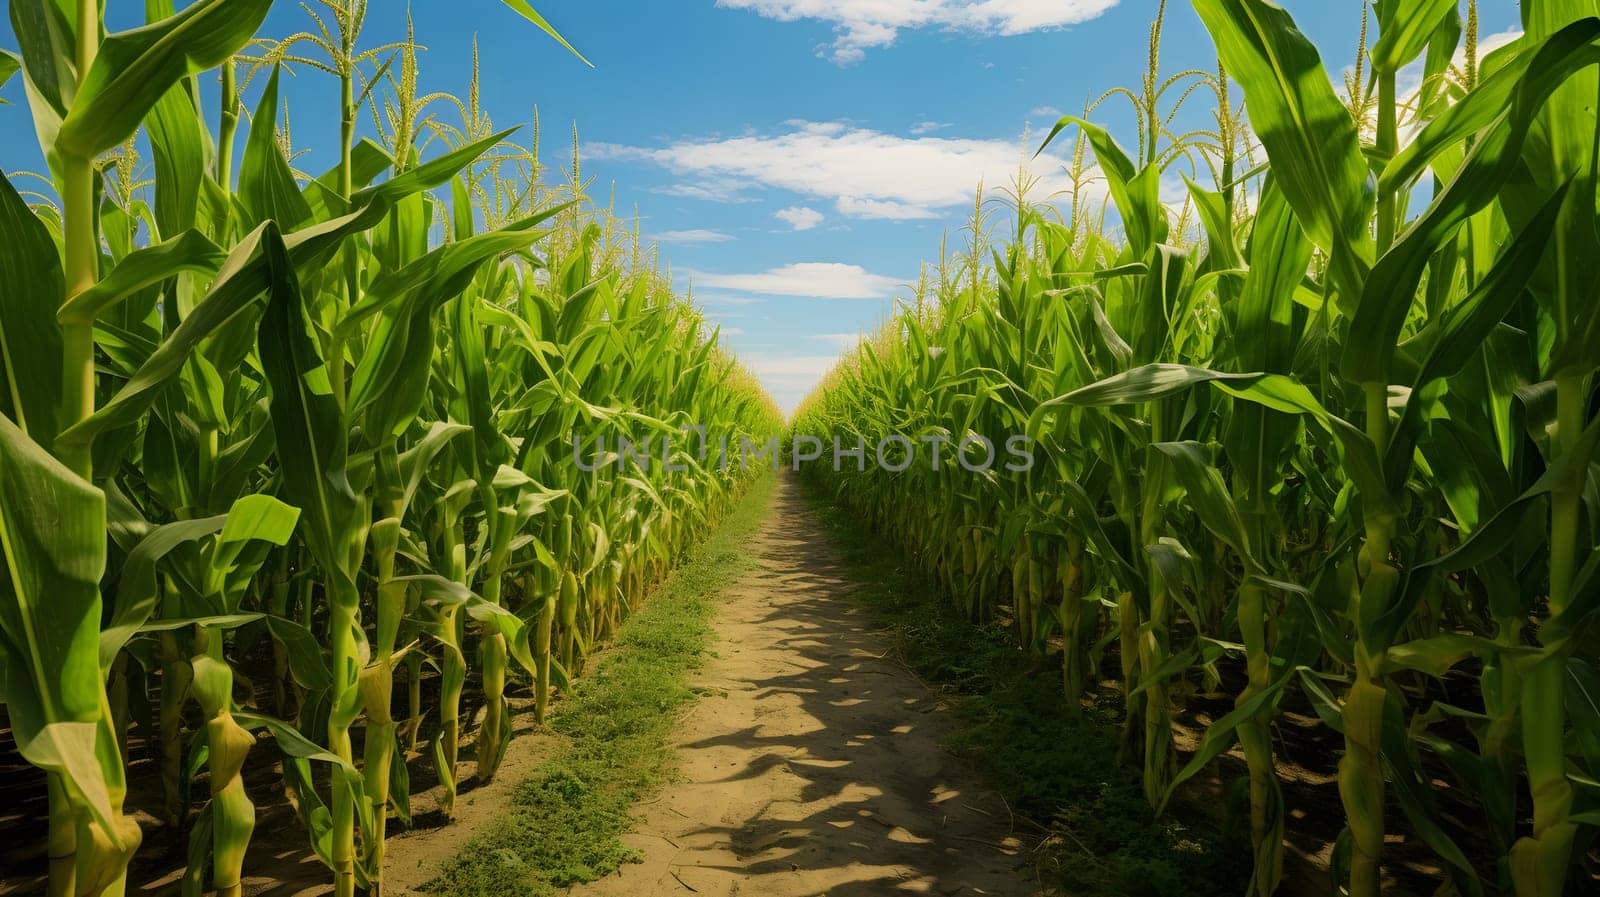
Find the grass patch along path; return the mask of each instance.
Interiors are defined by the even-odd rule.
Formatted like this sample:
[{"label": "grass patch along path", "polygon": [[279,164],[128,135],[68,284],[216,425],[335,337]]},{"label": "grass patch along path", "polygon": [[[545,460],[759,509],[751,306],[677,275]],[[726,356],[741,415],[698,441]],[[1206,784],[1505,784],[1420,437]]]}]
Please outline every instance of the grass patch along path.
[{"label": "grass patch along path", "polygon": [[[1007,804],[942,744],[955,732],[938,696],[890,656],[890,645],[859,603],[836,544],[792,479],[785,475],[744,507],[700,559],[688,565],[627,629],[625,651],[580,685],[570,704],[572,746],[534,774],[502,826],[468,846],[441,884],[446,895],[513,895],[599,874],[599,880],[570,890],[581,897],[730,895],[864,897],[902,893],[1024,896],[1036,893]],[[652,675],[623,669],[647,653],[680,657],[703,648],[707,613],[716,638],[700,667],[672,659]],[[752,539],[730,538],[745,529],[751,505],[761,524]],[[682,622],[667,622],[683,604],[703,605]]]},{"label": "grass patch along path", "polygon": [[[570,694],[553,707],[543,760],[524,773],[524,778],[439,875],[420,890],[445,897],[503,897],[553,894],[575,883],[595,880],[643,857],[621,837],[634,827],[634,805],[668,781],[673,772],[672,736],[683,707],[702,692],[690,679],[711,655],[718,596],[751,568],[747,545],[766,517],[774,479],[764,478],[755,483],[708,540],[630,618],[611,647],[595,657]],[[404,841],[390,849],[403,864]]]},{"label": "grass patch along path", "polygon": [[449,897],[567,893],[587,897],[681,894],[860,897],[889,894],[1082,895],[1089,897],[1236,893],[1241,886],[1236,834],[1152,817],[1135,774],[1116,763],[1115,720],[1098,710],[1069,715],[1049,670],[1033,670],[1000,632],[969,624],[907,567],[902,555],[839,507],[811,495],[785,474],[757,485],[705,546],[648,601],[557,710],[538,759],[428,890]]},{"label": "grass patch along path", "polygon": [[937,695],[894,660],[882,631],[852,597],[858,586],[842,564],[841,545],[830,537],[797,483],[786,474],[778,479],[762,529],[747,546],[753,563],[718,599],[715,654],[694,678],[705,693],[673,729],[681,775],[640,807],[638,831],[623,840],[640,851],[645,861],[573,892],[580,897],[759,895],[763,897],[874,897],[892,894],[1029,896],[1035,892],[1005,802],[942,745],[954,731]]}]

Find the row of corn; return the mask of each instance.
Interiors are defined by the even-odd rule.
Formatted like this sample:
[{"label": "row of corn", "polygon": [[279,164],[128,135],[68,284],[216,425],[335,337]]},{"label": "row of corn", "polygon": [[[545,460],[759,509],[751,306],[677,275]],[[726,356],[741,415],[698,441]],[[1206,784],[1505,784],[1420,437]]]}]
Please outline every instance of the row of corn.
[{"label": "row of corn", "polygon": [[[799,411],[795,429],[874,441],[892,432],[976,454],[1016,433],[1034,438],[1036,463],[1025,472],[980,472],[924,454],[902,472],[850,464],[814,475],[912,551],[929,574],[976,618],[1008,621],[1024,651],[1061,656],[1065,698],[1074,709],[1104,679],[1121,682],[1128,753],[1157,809],[1227,751],[1242,757],[1249,793],[1254,895],[1272,895],[1284,877],[1286,815],[1278,765],[1286,704],[1342,736],[1336,779],[1346,827],[1330,852],[1336,887],[1367,897],[1385,888],[1386,847],[1400,834],[1434,854],[1446,893],[1557,897],[1592,885],[1600,799],[1600,457],[1599,181],[1600,7],[1592,0],[1522,0],[1519,37],[1482,53],[1475,5],[1449,0],[1385,0],[1369,10],[1358,63],[1340,86],[1287,10],[1267,0],[1192,0],[1216,46],[1218,70],[1159,78],[1160,21],[1144,85],[1107,95],[1131,100],[1141,129],[1132,154],[1086,116],[1065,118],[1050,135],[1079,134],[1067,195],[1034,204],[1027,180],[1014,185],[1015,228],[996,242],[981,200],[965,251],[945,257],[886,329],[864,342]],[[1175,724],[1195,725],[1184,709],[1202,695],[1233,697],[1186,752],[1175,749]],[[1176,133],[1177,108],[1197,97],[1215,97],[1215,127]]]},{"label": "row of corn", "polygon": [[[494,128],[477,98],[419,93],[417,42],[363,46],[366,0],[318,0],[312,30],[277,41],[256,38],[272,0],[148,0],[146,26],[108,33],[98,0],[11,0],[20,53],[0,55],[0,77],[21,79],[49,171],[0,178],[0,650],[0,697],[22,756],[47,774],[49,895],[122,895],[143,836],[127,800],[130,773],[159,777],[165,839],[188,833],[186,893],[239,894],[256,813],[243,774],[252,752],[268,752],[338,896],[381,892],[386,826],[410,818],[408,755],[433,759],[448,817],[468,725],[463,692],[482,695],[474,749],[478,782],[492,778],[512,735],[506,679],[518,668],[532,681],[535,715],[736,495],[739,476],[704,461],[684,426],[764,440],[779,424],[773,405],[656,270],[652,253],[605,211],[586,210],[576,152],[564,185],[545,180],[536,143]],[[299,172],[278,83],[284,69],[326,72],[342,125],[337,164],[321,174]],[[649,464],[597,465],[622,438],[643,442],[675,449]],[[511,11],[557,37],[525,2],[506,0]]]}]

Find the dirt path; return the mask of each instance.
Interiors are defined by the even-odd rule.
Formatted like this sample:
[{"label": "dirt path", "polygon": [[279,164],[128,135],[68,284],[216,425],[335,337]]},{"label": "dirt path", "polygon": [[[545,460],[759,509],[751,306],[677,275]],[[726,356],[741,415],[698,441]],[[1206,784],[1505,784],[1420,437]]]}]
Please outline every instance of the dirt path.
[{"label": "dirt path", "polygon": [[759,564],[727,591],[717,627],[717,651],[697,679],[707,693],[685,716],[678,741],[683,779],[640,809],[642,825],[628,840],[646,859],[603,881],[571,891],[576,895],[831,895],[1023,895],[1034,894],[1004,800],[979,785],[972,772],[940,747],[947,730],[935,693],[887,657],[888,646],[848,598],[849,585],[832,544],[791,479],[776,487],[768,519],[749,547]]}]

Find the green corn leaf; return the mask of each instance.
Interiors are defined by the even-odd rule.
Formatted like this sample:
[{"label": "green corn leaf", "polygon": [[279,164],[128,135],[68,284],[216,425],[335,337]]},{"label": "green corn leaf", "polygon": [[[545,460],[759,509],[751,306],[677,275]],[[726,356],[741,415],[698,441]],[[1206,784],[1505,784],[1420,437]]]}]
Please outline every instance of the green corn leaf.
[{"label": "green corn leaf", "polygon": [[118,588],[110,622],[99,635],[99,659],[102,670],[109,670],[117,655],[133,636],[149,622],[159,603],[158,564],[168,555],[183,546],[213,536],[221,531],[226,517],[219,515],[209,518],[181,521],[153,528],[128,555],[118,582]]},{"label": "green corn leaf", "polygon": [[[208,518],[179,521],[150,529],[132,550],[123,565],[110,623],[99,634],[99,652],[102,668],[108,671],[117,654],[136,632],[178,628],[211,620],[235,619],[238,606],[228,598],[240,594],[265,558],[266,548],[286,544],[295,527],[299,511],[268,495],[250,495],[237,500],[226,514]],[[152,625],[149,621],[159,603],[158,565],[177,550],[199,542],[207,542],[205,553],[197,555],[202,571],[186,571],[173,579],[203,592],[189,597],[208,600],[209,618],[196,617],[183,621],[162,620]],[[244,623],[260,617],[247,615],[237,618]],[[254,552],[246,552],[251,542],[256,546]]]},{"label": "green corn leaf", "polygon": [[1104,527],[1094,509],[1094,502],[1082,485],[1070,480],[1063,484],[1064,499],[1077,520],[1077,525],[1081,527],[1104,559],[1114,564],[1126,582],[1137,582],[1141,577],[1129,558],[1118,546]]},{"label": "green corn leaf", "polygon": [[[252,264],[260,238],[260,230],[242,241],[223,265],[209,293],[182,321],[169,337],[156,348],[115,394],[92,415],[58,436],[58,444],[71,445],[90,444],[99,433],[136,422],[167,385],[183,371],[185,365],[202,342],[250,311],[261,291],[259,265]],[[97,299],[90,307],[101,307],[117,298],[113,295]],[[158,249],[145,251],[155,253],[146,260],[155,262],[163,257]],[[189,249],[204,248],[196,241],[188,244]],[[143,272],[146,259],[138,266]]]},{"label": "green corn leaf", "polygon": [[1504,109],[1486,130],[1480,133],[1453,180],[1372,271],[1354,317],[1341,369],[1345,378],[1357,383],[1388,383],[1396,344],[1429,261],[1469,218],[1492,202],[1521,162],[1521,151],[1540,110],[1556,88],[1585,67],[1600,62],[1600,19],[1587,28],[1581,23],[1570,26],[1539,49],[1508,109]]},{"label": "green corn leaf", "polygon": [[1379,11],[1380,37],[1370,52],[1374,68],[1381,73],[1396,73],[1424,51],[1437,30],[1450,14],[1457,11],[1457,0],[1384,0],[1376,5]]},{"label": "green corn leaf", "polygon": [[1421,672],[1440,679],[1451,669],[1471,656],[1487,656],[1500,652],[1504,648],[1489,640],[1457,633],[1441,633],[1430,637],[1396,645],[1386,651],[1384,657],[1385,667]]},{"label": "green corn leaf", "polygon": [[208,801],[194,817],[188,839],[187,862],[180,886],[180,897],[202,897],[206,892],[205,885],[213,843],[213,819],[212,804]]},{"label": "green corn leaf", "polygon": [[1258,374],[1231,374],[1178,364],[1156,363],[1146,365],[1105,379],[1044,403],[1051,407],[1068,404],[1092,407],[1141,404],[1169,396],[1199,384],[1222,381],[1257,382],[1265,375]]},{"label": "green corn leaf", "polygon": [[339,333],[346,338],[352,338],[369,317],[395,304],[436,307],[463,290],[485,260],[526,247],[544,235],[535,228],[574,205],[570,202],[555,206],[486,234],[474,236],[441,246],[403,268],[386,273],[377,279],[365,290],[360,302],[353,306],[339,323]]},{"label": "green corn leaf", "polygon": [[9,3],[10,21],[20,49],[20,61],[13,56],[12,61],[20,64],[31,87],[31,93],[45,103],[55,118],[51,133],[66,114],[77,84],[74,26],[66,17],[60,5],[52,0],[17,0]]},{"label": "green corn leaf", "polygon": [[152,109],[145,122],[155,170],[154,199],[157,227],[162,238],[169,239],[195,226],[198,214],[202,185],[206,177],[205,166],[208,140],[191,80],[184,79],[167,91]]},{"label": "green corn leaf", "polygon": [[1372,251],[1367,233],[1375,199],[1354,121],[1334,92],[1320,58],[1311,42],[1297,29],[1288,11],[1267,0],[1192,0],[1217,46],[1218,54],[1244,90],[1253,128],[1267,151],[1273,173],[1312,241],[1330,255],[1334,281],[1341,295],[1352,302],[1361,295]]},{"label": "green corn leaf", "polygon": [[[92,415],[59,436],[57,441],[90,442],[100,433],[133,423],[158,398],[160,391],[176,377],[204,340],[251,312],[256,301],[273,283],[261,246],[270,221],[245,237],[233,249],[203,300],[185,317],[174,332],[151,353],[117,393]],[[320,268],[333,256],[348,235],[368,228],[381,219],[389,206],[390,196],[404,195],[399,192],[372,194],[355,213],[303,229],[282,239],[296,269]],[[417,187],[416,181],[406,186]]]},{"label": "green corn leaf", "polygon": [[488,601],[466,586],[444,577],[435,575],[395,577],[395,582],[402,582],[418,591],[423,600],[441,606],[459,606],[472,618],[505,637],[510,654],[530,675],[537,676],[537,667],[529,646],[530,625],[508,609]]},{"label": "green corn leaf", "polygon": [[1319,403],[1306,387],[1290,378],[1277,375],[1269,375],[1254,383],[1234,383],[1223,380],[1216,383],[1219,390],[1279,412],[1307,415],[1338,442],[1343,452],[1342,461],[1346,471],[1361,492],[1364,513],[1373,519],[1398,516],[1399,510],[1383,476],[1383,469],[1376,449],[1366,434],[1346,420],[1330,413]]},{"label": "green corn leaf", "polygon": [[346,575],[345,534],[353,524],[357,501],[347,475],[347,434],[341,412],[329,386],[325,364],[310,333],[296,270],[275,224],[269,222],[260,229],[261,245],[271,283],[271,295],[260,325],[261,366],[272,392],[271,417],[280,456],[296,460],[282,469],[286,496],[301,508],[301,534],[326,576]]},{"label": "green corn leaf", "polygon": [[1406,817],[1418,834],[1451,868],[1452,878],[1460,890],[1471,897],[1481,897],[1483,890],[1475,869],[1457,843],[1439,825],[1440,814],[1435,805],[1433,784],[1414,763],[1404,709],[1392,691],[1384,709],[1382,739],[1382,756],[1389,773],[1388,779]]},{"label": "green corn leaf", "polygon": [[[1573,722],[1587,756],[1590,769],[1594,769],[1596,761],[1600,761],[1600,675],[1592,665],[1579,658],[1569,658],[1566,665],[1565,693],[1567,714]],[[1600,785],[1589,780],[1590,787],[1600,787]],[[1599,820],[1587,824],[1600,824]]]},{"label": "green corn leaf", "polygon": [[1344,734],[1344,724],[1341,704],[1328,688],[1326,682],[1310,669],[1302,669],[1298,671],[1302,687],[1319,719],[1332,730],[1340,734]]},{"label": "green corn leaf", "polygon": [[1521,298],[1547,253],[1570,184],[1559,189],[1523,229],[1473,291],[1444,314],[1433,343],[1412,384],[1412,392],[1387,450],[1386,471],[1391,488],[1401,488],[1410,471],[1416,439],[1423,422],[1423,392],[1436,381],[1454,376],[1469,364],[1479,360],[1489,337]]},{"label": "green corn leaf", "polygon": [[162,619],[147,623],[138,628],[141,633],[164,632],[199,627],[221,631],[239,628],[262,620],[265,615],[258,613],[244,613],[189,617],[170,619]]},{"label": "green corn leaf", "polygon": [[1258,692],[1206,728],[1199,747],[1182,769],[1173,776],[1161,801],[1163,807],[1169,802],[1178,786],[1202,772],[1209,763],[1233,745],[1237,729],[1246,722],[1256,717],[1266,705],[1276,701],[1286,686],[1295,679],[1293,670],[1279,676],[1266,688]]},{"label": "green corn leaf", "polygon": [[[1311,263],[1312,247],[1275,179],[1269,177],[1262,190],[1248,248],[1250,271],[1239,297],[1233,336],[1233,348],[1239,370],[1289,373],[1300,339],[1294,295]],[[1290,453],[1299,427],[1293,418],[1251,403],[1238,403],[1232,410],[1233,416],[1225,435],[1228,458],[1234,465],[1239,507],[1266,527],[1277,511],[1269,493],[1281,479],[1277,473],[1286,455]]]},{"label": "green corn leaf", "polygon": [[240,203],[249,215],[244,224],[250,228],[270,219],[276,221],[283,231],[292,231],[312,218],[312,209],[302,195],[277,138],[277,116],[280,69],[275,67],[259,100],[246,141],[240,167],[238,191]]},{"label": "green corn leaf", "polygon": [[490,149],[499,144],[520,129],[511,127],[453,150],[423,164],[409,169],[403,174],[357,192],[351,199],[351,208],[378,207],[387,209],[389,205],[378,206],[379,203],[392,204],[407,196],[435,188],[447,182]]},{"label": "green corn leaf", "polygon": [[1201,269],[1206,272],[1243,268],[1242,260],[1239,254],[1225,196],[1220,192],[1206,189],[1184,174],[1183,179],[1190,199],[1201,219],[1207,242],[1207,255]]},{"label": "green corn leaf", "polygon": [[205,578],[208,597],[220,601],[220,608],[227,613],[237,612],[251,582],[273,548],[286,546],[297,527],[300,511],[267,494],[252,494],[238,498],[229,509],[224,526],[208,559],[208,569]]},{"label": "green corn leaf", "polygon": [[[4,87],[17,72],[21,66],[20,60],[9,52],[0,51],[0,89]],[[9,105],[8,101],[0,98],[0,105]]]},{"label": "green corn leaf", "polygon": [[1194,442],[1152,444],[1150,448],[1159,455],[1175,474],[1205,526],[1211,533],[1229,544],[1254,573],[1263,568],[1253,549],[1238,508],[1229,494],[1220,472],[1212,465],[1204,447]]},{"label": "green corn leaf", "polygon": [[[1572,490],[1574,482],[1581,484],[1600,444],[1600,418],[1596,418],[1584,431],[1573,449],[1557,458],[1539,479],[1516,499],[1498,510],[1492,518],[1478,527],[1453,550],[1439,557],[1418,564],[1409,571],[1398,598],[1377,623],[1383,645],[1391,642],[1423,599],[1432,577],[1468,570],[1493,559],[1517,543],[1530,510],[1557,490]],[[1600,603],[1600,565],[1588,563],[1575,578],[1574,607],[1587,614]],[[1572,616],[1570,607],[1568,614],[1544,624],[1550,639],[1563,637],[1584,623],[1582,616]]]},{"label": "green corn leaf", "polygon": [[1390,189],[1417,178],[1426,167],[1448,150],[1455,149],[1468,137],[1485,129],[1508,111],[1537,55],[1537,51],[1525,50],[1512,56],[1509,63],[1484,79],[1472,92],[1427,123],[1418,133],[1386,166],[1380,177],[1380,189]]},{"label": "green corn leaf", "polygon": [[178,81],[227,61],[250,41],[272,5],[272,0],[198,0],[175,16],[143,27],[106,36],[63,121],[54,148],[63,157],[89,159],[125,141],[163,97]]},{"label": "green corn leaf", "polygon": [[362,302],[352,309],[340,326],[344,329],[361,320],[374,309],[382,309],[381,316],[368,335],[367,346],[352,378],[348,408],[351,415],[367,410],[367,428],[371,434],[398,434],[415,418],[424,401],[431,371],[425,366],[408,363],[408,359],[431,357],[436,343],[431,319],[437,309],[463,292],[482,266],[504,253],[524,248],[540,236],[528,230],[555,212],[548,212],[498,231],[445,245],[422,259],[374,282]]},{"label": "green corn leaf", "polygon": [[1035,155],[1043,152],[1066,127],[1077,126],[1093,147],[1115,204],[1122,217],[1130,248],[1136,258],[1142,258],[1158,243],[1166,239],[1166,214],[1159,197],[1159,171],[1154,167],[1138,170],[1131,159],[1107,130],[1085,119],[1074,116],[1067,116],[1058,121]]},{"label": "green corn leaf", "polygon": [[272,638],[285,647],[291,675],[301,687],[311,690],[319,690],[331,687],[333,680],[322,647],[321,641],[316,635],[296,621],[269,614],[265,621]]},{"label": "green corn leaf", "polygon": [[198,231],[189,230],[161,243],[131,253],[94,286],[78,294],[62,306],[58,316],[63,323],[92,323],[117,304],[142,290],[177,276],[181,271],[214,275],[228,258],[226,253]]},{"label": "green corn leaf", "polygon": [[526,0],[502,0],[505,5],[522,16],[559,43],[586,65],[594,66],[580,53],[563,37]]},{"label": "green corn leaf", "polygon": [[[340,195],[341,167],[336,165],[311,182],[302,194],[312,212],[312,221],[324,221],[346,212],[345,199]],[[351,147],[351,178],[354,189],[364,189],[395,164],[388,152],[380,145],[367,138],[363,138]]]},{"label": "green corn leaf", "polygon": [[1423,69],[1423,81],[1417,102],[1422,118],[1428,120],[1437,117],[1446,106],[1444,101],[1448,94],[1447,77],[1454,62],[1463,34],[1463,27],[1459,11],[1452,3],[1451,8],[1441,19],[1429,41]]},{"label": "green corn leaf", "polygon": [[9,179],[0,172],[0,411],[41,446],[51,447],[57,435],[62,389],[62,335],[55,313],[64,292],[61,259],[50,233],[13,187]]},{"label": "green corn leaf", "polygon": [[33,765],[56,774],[115,842],[118,837],[105,774],[96,755],[102,727],[103,682],[97,648],[101,613],[99,585],[106,559],[106,509],[105,494],[58,462],[8,420],[0,416],[0,543],[7,571],[0,581],[0,640],[7,669],[4,677],[8,713],[19,751]]},{"label": "green corn leaf", "polygon": [[357,806],[364,804],[362,778],[358,770],[349,762],[309,740],[290,724],[264,715],[240,711],[232,713],[237,724],[247,729],[265,729],[271,734],[276,745],[285,755],[296,760],[312,761],[328,764],[344,779],[344,786],[354,789],[358,799],[354,802]]},{"label": "green corn leaf", "polygon": [[1289,373],[1297,342],[1294,326],[1293,294],[1309,269],[1313,249],[1276,178],[1269,177],[1263,189],[1252,230],[1249,251],[1250,273],[1241,296],[1235,334],[1237,353],[1242,370]]},{"label": "green corn leaf", "polygon": [[470,427],[462,424],[438,421],[430,425],[425,436],[399,455],[398,462],[400,478],[403,485],[403,496],[402,507],[409,507],[421,486],[435,460],[451,441],[464,434],[472,432]]},{"label": "green corn leaf", "polygon": [[1477,357],[1485,342],[1523,294],[1548,248],[1571,183],[1567,182],[1548,199],[1543,206],[1521,230],[1475,289],[1445,314],[1437,337],[1413,384],[1413,390],[1418,390],[1437,379],[1452,377]]}]

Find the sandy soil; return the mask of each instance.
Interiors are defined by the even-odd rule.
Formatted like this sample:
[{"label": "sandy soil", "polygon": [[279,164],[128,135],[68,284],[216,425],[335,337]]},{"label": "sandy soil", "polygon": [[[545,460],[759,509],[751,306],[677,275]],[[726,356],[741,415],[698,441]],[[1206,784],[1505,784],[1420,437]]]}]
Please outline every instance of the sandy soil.
[{"label": "sandy soil", "polygon": [[759,564],[728,589],[717,625],[717,655],[700,671],[697,684],[708,692],[683,719],[678,741],[682,779],[640,809],[641,826],[625,840],[642,851],[646,861],[572,893],[584,897],[689,894],[720,895],[1026,895],[1034,893],[1006,803],[940,746],[948,730],[937,697],[920,680],[887,658],[888,647],[848,598],[849,586],[828,536],[789,480],[774,490],[771,512],[749,549]]}]

